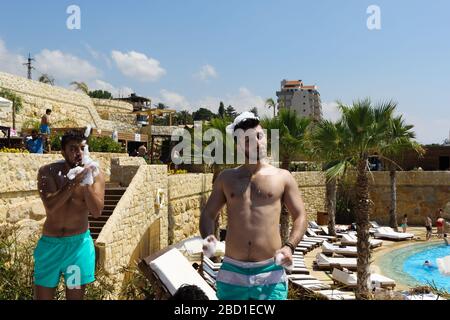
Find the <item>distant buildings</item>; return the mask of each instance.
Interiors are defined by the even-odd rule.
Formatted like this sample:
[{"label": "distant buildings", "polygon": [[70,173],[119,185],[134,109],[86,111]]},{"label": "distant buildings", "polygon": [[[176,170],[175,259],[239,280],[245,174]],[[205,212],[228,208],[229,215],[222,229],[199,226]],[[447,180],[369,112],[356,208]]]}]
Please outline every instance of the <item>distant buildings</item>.
[{"label": "distant buildings", "polygon": [[281,90],[276,92],[278,99],[278,103],[279,109],[284,108],[294,110],[299,116],[310,117],[314,120],[319,121],[322,117],[322,110],[320,94],[316,85],[304,85],[302,80],[283,80],[281,83]]}]

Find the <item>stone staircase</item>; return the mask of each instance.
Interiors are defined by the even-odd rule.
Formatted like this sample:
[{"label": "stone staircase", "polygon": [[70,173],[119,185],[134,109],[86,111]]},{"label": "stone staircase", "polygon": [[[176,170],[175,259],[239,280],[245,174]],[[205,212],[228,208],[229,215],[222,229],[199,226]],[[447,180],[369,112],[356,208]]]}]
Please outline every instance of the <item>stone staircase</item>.
[{"label": "stone staircase", "polygon": [[109,218],[113,213],[118,203],[125,192],[127,188],[122,187],[118,184],[112,183],[106,183],[105,194],[104,208],[102,212],[102,216],[100,218],[96,219],[90,215],[88,217],[90,228],[91,235],[94,240],[96,240]]}]

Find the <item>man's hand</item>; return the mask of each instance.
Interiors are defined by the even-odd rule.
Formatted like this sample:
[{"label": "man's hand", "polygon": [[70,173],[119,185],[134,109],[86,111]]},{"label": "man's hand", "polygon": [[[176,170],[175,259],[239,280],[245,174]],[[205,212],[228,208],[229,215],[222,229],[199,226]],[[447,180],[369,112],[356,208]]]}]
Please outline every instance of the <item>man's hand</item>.
[{"label": "man's hand", "polygon": [[92,168],[90,167],[85,167],[83,171],[76,175],[74,179],[73,178],[72,183],[75,186],[81,185],[80,184],[84,179],[87,175],[88,173],[92,171]]},{"label": "man's hand", "polygon": [[278,255],[282,256],[281,261],[280,261],[276,263],[282,266],[287,267],[294,265],[293,264],[293,260],[292,253],[293,255],[291,248],[287,246],[285,246],[280,249],[276,251],[275,256],[276,261]]},{"label": "man's hand", "polygon": [[210,258],[213,256],[214,256],[216,249],[216,245],[218,241],[216,237],[214,235],[210,235],[204,239],[203,242],[203,247],[202,247],[204,255]]}]

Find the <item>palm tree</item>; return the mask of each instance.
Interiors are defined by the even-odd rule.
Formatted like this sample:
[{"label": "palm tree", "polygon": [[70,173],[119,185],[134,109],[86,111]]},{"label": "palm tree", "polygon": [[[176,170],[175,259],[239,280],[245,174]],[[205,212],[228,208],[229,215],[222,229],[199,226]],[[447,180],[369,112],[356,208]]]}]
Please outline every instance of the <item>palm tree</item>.
[{"label": "palm tree", "polygon": [[43,74],[39,77],[38,81],[42,83],[48,84],[54,86],[55,80],[54,78],[47,74]]},{"label": "palm tree", "polygon": [[335,167],[339,170],[333,174],[333,172],[330,173],[328,170],[336,165],[341,160],[346,158],[345,152],[346,148],[345,130],[341,121],[334,123],[327,120],[323,120],[316,124],[316,125],[308,137],[309,148],[309,152],[312,159],[323,162],[323,166],[327,173],[326,186],[326,205],[328,216],[328,228],[331,235],[336,236],[335,226],[337,182],[345,174],[347,162],[344,162],[342,167]]},{"label": "palm tree", "polygon": [[269,99],[266,99],[265,104],[269,109],[272,108],[273,108],[274,118],[276,117],[276,105],[275,101],[271,98],[267,98]]},{"label": "palm tree", "polygon": [[[299,117],[293,110],[282,109],[276,117],[269,119],[267,118],[262,120],[262,127],[268,130],[273,129],[279,129],[279,148],[281,164],[281,168],[289,170],[289,165],[292,160],[306,154],[306,140],[305,138],[312,122],[310,118],[304,117]],[[283,206],[280,218],[281,230],[281,237],[284,242],[288,240],[289,232],[289,216],[286,208],[283,204]]]},{"label": "palm tree", "polygon": [[[389,158],[397,156],[406,150],[411,149],[418,153],[421,157],[424,153],[424,149],[415,140],[415,134],[412,130],[414,125],[406,125],[401,115],[392,119],[389,133],[385,138],[385,147],[382,148],[382,154]],[[388,162],[388,166],[390,174],[391,196],[391,203],[389,213],[389,225],[396,230],[398,229],[396,208],[397,208],[396,172],[398,165],[387,158]]]},{"label": "palm tree", "polygon": [[386,138],[390,131],[395,105],[391,102],[378,104],[377,106],[372,106],[370,99],[355,101],[352,106],[347,106],[341,103],[337,104],[342,113],[342,117],[340,121],[342,123],[345,141],[343,145],[346,149],[341,151],[344,157],[336,164],[328,170],[329,175],[335,177],[347,167],[354,165],[356,166],[356,203],[357,247],[358,254],[357,263],[357,282],[356,297],[359,299],[365,299],[369,297],[368,279],[369,279],[370,252],[369,233],[369,213],[371,209],[371,202],[369,198],[368,165],[369,154],[382,154],[386,147]]},{"label": "palm tree", "polygon": [[80,82],[74,81],[69,84],[75,87],[75,90],[78,90],[86,94],[87,96],[89,93],[89,89],[88,85],[84,82]]}]

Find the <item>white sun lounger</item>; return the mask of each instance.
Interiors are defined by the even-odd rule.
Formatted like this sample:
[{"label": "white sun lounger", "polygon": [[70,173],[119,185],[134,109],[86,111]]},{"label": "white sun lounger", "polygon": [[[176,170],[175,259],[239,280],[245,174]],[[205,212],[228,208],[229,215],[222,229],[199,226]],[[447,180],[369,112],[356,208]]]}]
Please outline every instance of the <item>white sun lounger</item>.
[{"label": "white sun lounger", "polygon": [[[357,239],[356,234],[352,233],[347,233],[349,234],[343,234],[341,241],[341,244],[345,245],[356,246],[357,244]],[[382,246],[383,242],[383,240],[377,239],[370,239],[370,247],[373,248],[379,247]]]},{"label": "white sun lounger", "polygon": [[357,259],[355,258],[334,258],[328,257],[321,253],[318,253],[316,257],[316,263],[319,269],[326,269],[330,270],[334,267],[344,267],[350,269],[356,269],[357,263]]},{"label": "white sun lounger", "polygon": [[322,252],[326,254],[332,254],[334,253],[346,256],[357,256],[357,249],[355,246],[343,247],[337,246],[326,241],[322,243]]},{"label": "white sun lounger", "polygon": [[337,239],[337,237],[332,236],[320,235],[316,234],[311,228],[307,228],[306,232],[308,236],[310,236],[316,238],[320,238],[325,239],[331,241],[336,241]]},{"label": "white sun lounger", "polygon": [[[353,288],[357,286],[357,273],[351,273],[335,268],[334,268],[332,273],[332,277],[334,281],[342,284],[349,288]],[[379,274],[371,273],[369,281],[375,285],[379,284],[383,288],[394,288],[396,284],[394,280]]]},{"label": "white sun lounger", "polygon": [[450,256],[447,256],[443,258],[437,258],[436,260],[440,273],[447,276],[450,276]]},{"label": "white sun lounger", "polygon": [[174,295],[179,288],[183,285],[196,285],[201,288],[210,300],[218,300],[215,292],[211,287],[192,266],[185,256],[176,248],[173,248],[154,258],[147,258],[141,261],[140,266],[141,270],[143,270],[145,274],[148,274],[148,267],[152,271],[154,276],[158,279],[170,295]]},{"label": "white sun lounger", "polygon": [[378,238],[382,238],[392,240],[398,240],[396,241],[403,240],[412,239],[415,235],[411,233],[402,233],[394,231],[392,228],[388,227],[379,227],[374,234],[374,237]]}]

